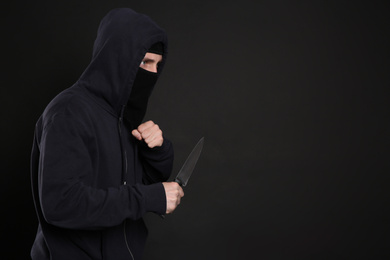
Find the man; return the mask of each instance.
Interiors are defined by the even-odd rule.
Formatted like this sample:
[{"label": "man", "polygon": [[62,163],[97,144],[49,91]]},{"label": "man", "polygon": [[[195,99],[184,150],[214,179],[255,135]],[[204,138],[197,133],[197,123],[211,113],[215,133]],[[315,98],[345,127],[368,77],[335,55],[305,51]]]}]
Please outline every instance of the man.
[{"label": "man", "polygon": [[148,99],[166,60],[167,44],[165,32],[148,17],[137,13],[130,9],[115,9],[108,13],[101,22],[93,49],[92,61],[75,84],[61,93],[51,101],[36,124],[31,163],[32,190],[39,224],[35,241],[31,251],[32,259],[141,259],[147,232],[142,218],[146,212],[154,212],[161,215],[173,212],[184,195],[183,191],[177,183],[165,181],[169,178],[173,163],[173,149],[171,143],[163,135],[158,125],[151,121],[142,123],[146,110]]}]

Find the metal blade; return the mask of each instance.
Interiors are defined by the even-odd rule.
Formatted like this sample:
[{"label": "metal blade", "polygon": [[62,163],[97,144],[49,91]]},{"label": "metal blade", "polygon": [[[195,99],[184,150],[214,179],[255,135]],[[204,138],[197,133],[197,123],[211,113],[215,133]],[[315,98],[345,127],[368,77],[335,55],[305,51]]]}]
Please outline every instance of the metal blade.
[{"label": "metal blade", "polygon": [[186,160],[178,174],[175,179],[175,180],[180,186],[185,187],[193,171],[201,153],[203,147],[204,137],[202,137],[195,146]]}]

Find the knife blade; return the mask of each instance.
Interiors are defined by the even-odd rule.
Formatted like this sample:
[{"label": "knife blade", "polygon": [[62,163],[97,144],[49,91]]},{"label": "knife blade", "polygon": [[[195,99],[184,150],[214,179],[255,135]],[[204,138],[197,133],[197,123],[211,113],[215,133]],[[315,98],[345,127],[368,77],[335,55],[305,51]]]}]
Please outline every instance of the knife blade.
[{"label": "knife blade", "polygon": [[181,187],[185,187],[187,185],[188,181],[191,176],[193,171],[202,151],[204,141],[204,137],[202,137],[193,149],[183,165],[176,177],[174,181],[178,183]]},{"label": "knife blade", "polygon": [[[186,186],[188,181],[191,176],[197,162],[200,156],[203,146],[204,141],[204,137],[202,137],[198,142],[189,155],[186,160],[176,177],[174,181],[178,183],[181,187],[185,187]],[[160,215],[161,218],[165,219],[165,215]]]}]

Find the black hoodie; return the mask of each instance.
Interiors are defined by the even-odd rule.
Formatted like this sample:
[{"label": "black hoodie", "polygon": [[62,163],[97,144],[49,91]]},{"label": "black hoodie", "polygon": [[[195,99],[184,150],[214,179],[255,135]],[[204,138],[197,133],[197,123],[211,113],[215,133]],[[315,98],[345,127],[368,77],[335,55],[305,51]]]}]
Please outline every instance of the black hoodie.
[{"label": "black hoodie", "polygon": [[32,259],[116,259],[141,259],[147,233],[142,217],[146,212],[165,213],[166,207],[165,191],[161,182],[167,180],[171,173],[173,161],[173,149],[171,143],[165,138],[162,146],[151,149],[131,136],[131,131],[123,121],[123,114],[140,64],[147,50],[156,42],[162,42],[164,46],[163,62],[159,67],[159,74],[164,64],[167,44],[165,32],[148,17],[126,8],[112,10],[106,15],[99,26],[97,38],[94,44],[92,61],[75,84],[62,92],[50,102],[36,124],[31,161],[31,172],[33,196],[39,223],[37,234],[31,253]]}]

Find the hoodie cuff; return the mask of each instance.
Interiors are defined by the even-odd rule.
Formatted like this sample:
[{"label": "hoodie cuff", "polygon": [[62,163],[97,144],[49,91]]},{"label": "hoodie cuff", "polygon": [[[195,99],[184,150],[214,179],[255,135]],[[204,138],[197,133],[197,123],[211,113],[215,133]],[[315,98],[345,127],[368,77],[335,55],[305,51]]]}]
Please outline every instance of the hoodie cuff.
[{"label": "hoodie cuff", "polygon": [[163,142],[161,146],[157,146],[153,148],[149,148],[147,144],[145,142],[141,142],[140,146],[142,150],[147,151],[157,152],[164,153],[170,150],[172,145],[170,141],[164,137],[163,140]]},{"label": "hoodie cuff", "polygon": [[141,190],[142,188],[142,193],[144,194],[144,198],[145,208],[146,212],[154,212],[158,214],[162,215],[166,213],[166,196],[164,187],[162,183],[160,182],[161,183],[157,183],[149,185],[142,185]]}]

